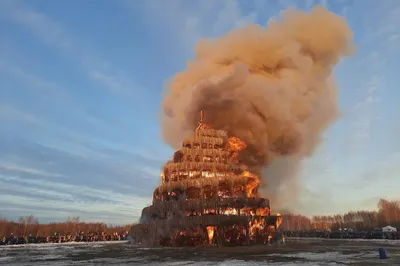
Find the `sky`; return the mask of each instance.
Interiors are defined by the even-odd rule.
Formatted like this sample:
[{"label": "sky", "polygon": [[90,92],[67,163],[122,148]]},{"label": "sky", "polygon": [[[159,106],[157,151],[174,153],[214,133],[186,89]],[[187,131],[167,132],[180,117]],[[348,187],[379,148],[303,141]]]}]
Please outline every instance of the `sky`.
[{"label": "sky", "polygon": [[400,144],[397,137],[400,132],[400,108],[397,104],[400,62],[400,2],[396,0],[377,1],[313,0],[298,1],[284,0],[273,1],[251,0],[190,1],[178,0],[59,1],[41,0],[32,1],[0,0],[0,216],[12,219],[32,214],[42,222],[63,221],[69,216],[79,216],[81,220],[123,224],[137,221],[143,207],[151,204],[152,192],[160,181],[159,175],[162,164],[171,157],[173,151],[162,140],[160,126],[161,103],[167,82],[176,72],[184,70],[187,60],[193,58],[193,47],[199,39],[220,36],[247,23],[256,23],[264,26],[282,10],[292,7],[307,10],[318,3],[324,5],[332,11],[345,17],[354,32],[357,54],[339,63],[334,73],[339,87],[339,104],[342,111],[341,117],[326,131],[323,142],[315,153],[304,161],[302,171],[299,176],[302,186],[300,201],[310,207],[300,211],[306,215],[339,213],[359,209],[375,209],[378,198],[396,199],[400,186]]}]

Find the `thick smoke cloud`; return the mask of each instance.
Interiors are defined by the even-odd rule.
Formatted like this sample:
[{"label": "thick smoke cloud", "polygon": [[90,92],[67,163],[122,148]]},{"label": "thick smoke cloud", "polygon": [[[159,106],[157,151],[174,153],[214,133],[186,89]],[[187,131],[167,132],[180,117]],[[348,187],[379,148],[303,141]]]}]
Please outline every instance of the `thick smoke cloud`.
[{"label": "thick smoke cloud", "polygon": [[[309,13],[296,10],[282,11],[280,20],[271,23],[265,28],[258,25],[250,25],[233,31],[217,39],[199,41],[196,48],[194,61],[188,63],[187,70],[176,74],[168,86],[168,93],[163,102],[164,112],[162,127],[165,141],[174,148],[179,148],[184,138],[191,135],[199,117],[199,111],[204,110],[206,123],[217,129],[226,129],[230,135],[238,137],[248,143],[250,148],[241,156],[244,161],[252,162],[253,170],[263,174],[263,178],[269,197],[276,198],[274,193],[290,185],[291,195],[296,195],[297,182],[296,178],[303,158],[312,154],[320,141],[322,132],[337,118],[338,112],[336,86],[332,77],[332,68],[344,57],[351,55],[354,50],[352,32],[344,19],[318,5]],[[284,200],[290,202],[293,198]]]}]

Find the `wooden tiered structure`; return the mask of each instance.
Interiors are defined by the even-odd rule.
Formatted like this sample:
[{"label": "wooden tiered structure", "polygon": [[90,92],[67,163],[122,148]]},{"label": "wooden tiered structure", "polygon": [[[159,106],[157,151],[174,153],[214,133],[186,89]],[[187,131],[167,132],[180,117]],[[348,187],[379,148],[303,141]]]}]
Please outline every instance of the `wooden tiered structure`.
[{"label": "wooden tiered structure", "polygon": [[269,199],[258,197],[257,193],[258,183],[254,175],[244,175],[242,168],[238,163],[232,160],[232,151],[227,147],[228,137],[225,131],[212,129],[203,124],[203,113],[193,136],[184,140],[182,149],[174,153],[173,160],[166,164],[161,175],[162,184],[154,190],[152,205],[143,209],[140,223],[133,226],[131,232],[133,238],[139,243],[158,245],[176,246],[210,244],[221,244],[242,245],[254,243],[267,243],[281,221],[281,216],[271,216]]}]

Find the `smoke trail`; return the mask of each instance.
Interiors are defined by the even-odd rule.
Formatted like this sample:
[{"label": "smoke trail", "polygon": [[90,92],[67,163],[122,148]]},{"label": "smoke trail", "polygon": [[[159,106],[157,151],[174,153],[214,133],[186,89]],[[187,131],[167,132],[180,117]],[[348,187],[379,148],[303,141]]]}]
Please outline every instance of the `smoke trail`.
[{"label": "smoke trail", "polygon": [[179,148],[184,138],[191,135],[198,119],[199,110],[204,110],[206,123],[218,129],[226,129],[230,135],[239,137],[250,145],[241,155],[241,160],[250,165],[253,170],[263,174],[269,197],[276,198],[274,194],[281,189],[290,185],[292,192],[287,197],[295,197],[297,184],[296,179],[303,158],[312,154],[319,143],[323,130],[336,119],[338,112],[335,83],[331,75],[332,69],[342,57],[349,56],[354,51],[352,31],[343,18],[318,5],[310,13],[294,10],[281,12],[281,19],[270,24],[265,28],[255,25],[249,25],[214,40],[202,40],[197,44],[195,61],[189,62],[186,71],[178,73],[169,84],[169,93],[164,100],[163,134],[166,142],[175,148]]}]

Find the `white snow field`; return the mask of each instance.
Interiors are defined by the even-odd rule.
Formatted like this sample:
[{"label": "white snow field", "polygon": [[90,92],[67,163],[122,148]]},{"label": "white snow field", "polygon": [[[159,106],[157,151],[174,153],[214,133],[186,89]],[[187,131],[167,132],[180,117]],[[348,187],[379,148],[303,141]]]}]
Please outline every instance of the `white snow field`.
[{"label": "white snow field", "polygon": [[[223,266],[282,265],[382,265],[400,265],[400,241],[348,240],[302,239],[288,239],[286,243],[280,246],[223,248],[141,248],[130,244],[125,241],[85,243],[37,244],[9,246],[0,246],[0,265],[20,266],[25,265],[33,266],[52,265],[56,266],[67,265],[152,265],[181,266],[179,265]],[[388,260],[379,260],[378,250],[381,246],[387,250]]]}]

